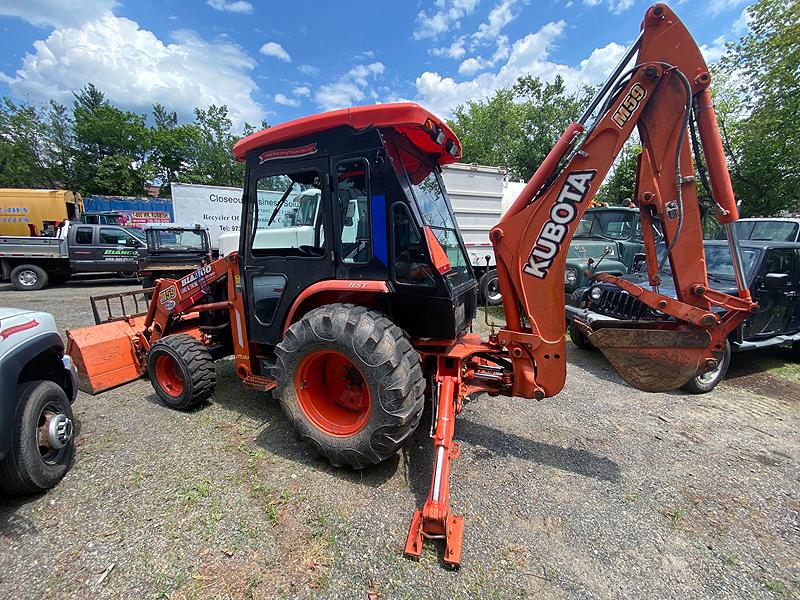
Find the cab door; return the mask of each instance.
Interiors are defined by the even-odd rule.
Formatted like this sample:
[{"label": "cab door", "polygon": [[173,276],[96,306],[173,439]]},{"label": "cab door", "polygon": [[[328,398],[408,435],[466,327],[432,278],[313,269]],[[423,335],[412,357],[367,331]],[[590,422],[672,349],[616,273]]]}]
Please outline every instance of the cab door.
[{"label": "cab door", "polygon": [[763,265],[751,291],[754,299],[759,305],[758,311],[750,318],[744,332],[745,339],[755,339],[771,337],[786,332],[794,318],[797,303],[798,281],[797,251],[792,248],[769,248]]},{"label": "cab door", "polygon": [[240,254],[246,293],[245,298],[249,336],[252,342],[275,346],[282,337],[284,321],[291,306],[302,291],[317,281],[335,278],[335,256],[330,234],[332,230],[328,160],[318,158],[292,161],[279,161],[252,168],[248,177],[247,192],[243,200],[243,225],[240,237]]}]

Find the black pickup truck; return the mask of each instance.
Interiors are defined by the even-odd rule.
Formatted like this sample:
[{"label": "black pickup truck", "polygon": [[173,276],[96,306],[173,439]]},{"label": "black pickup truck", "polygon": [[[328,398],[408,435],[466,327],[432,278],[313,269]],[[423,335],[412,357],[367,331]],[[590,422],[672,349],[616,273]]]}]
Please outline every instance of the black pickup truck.
[{"label": "black pickup truck", "polygon": [[146,255],[146,244],[121,226],[110,225],[85,224],[78,222],[66,222],[56,232],[56,237],[40,237],[6,236],[0,237],[0,271],[3,279],[10,279],[15,288],[22,291],[43,289],[48,283],[64,283],[72,274],[90,272],[109,272],[132,277],[138,272],[140,258]]},{"label": "black pickup truck", "polygon": [[[800,243],[747,240],[740,240],[740,246],[748,284],[752,297],[760,305],[757,311],[729,336],[723,359],[716,370],[697,377],[686,384],[685,390],[695,393],[709,392],[725,377],[730,361],[731,352],[740,352],[784,345],[791,345],[794,358],[800,361]],[[576,293],[565,309],[571,338],[579,348],[590,349],[592,345],[576,324],[575,319],[590,324],[598,320],[658,320],[666,317],[651,309],[617,286],[602,282],[595,282]],[[713,288],[736,296],[737,290],[727,241],[705,241],[704,246],[709,284]],[[675,297],[676,293],[669,271],[666,267],[660,293]],[[647,274],[641,272],[624,277],[647,288]]]}]

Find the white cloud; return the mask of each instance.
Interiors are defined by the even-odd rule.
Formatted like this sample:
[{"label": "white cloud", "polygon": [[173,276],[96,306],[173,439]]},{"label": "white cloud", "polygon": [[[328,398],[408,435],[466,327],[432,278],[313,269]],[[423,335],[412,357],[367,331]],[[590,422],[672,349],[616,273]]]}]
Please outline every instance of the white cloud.
[{"label": "white cloud", "polygon": [[480,24],[478,30],[473,34],[473,38],[478,41],[489,40],[494,40],[503,28],[515,19],[518,15],[513,13],[512,9],[519,0],[502,0],[499,4],[495,5],[489,13],[487,22]]},{"label": "white cloud", "polygon": [[498,69],[481,73],[467,81],[457,82],[451,77],[445,77],[436,72],[423,72],[416,80],[417,101],[444,117],[450,116],[454,107],[467,101],[482,99],[493,94],[497,89],[513,85],[520,76],[528,74],[550,80],[561,74],[570,90],[576,90],[585,84],[594,85],[602,82],[624,53],[626,47],[613,42],[594,50],[576,66],[562,64],[549,60],[549,53],[557,39],[564,33],[566,26],[565,21],[549,22],[536,32],[516,41],[510,48],[508,58]]},{"label": "white cloud", "polygon": [[471,75],[487,68],[491,66],[491,63],[479,56],[475,58],[469,58],[461,63],[458,69],[458,73],[465,75]]},{"label": "white cloud", "polygon": [[280,93],[274,95],[274,101],[278,104],[285,106],[292,107],[298,107],[300,103],[299,99],[294,98],[290,98],[285,95]]},{"label": "white cloud", "polygon": [[72,27],[77,27],[110,11],[118,4],[115,0],[0,0],[0,15],[17,17],[37,26]]},{"label": "white cloud", "polygon": [[751,18],[750,14],[747,8],[742,10],[742,11],[739,17],[733,24],[731,29],[733,34],[740,37],[744,35],[749,31]]},{"label": "white cloud", "polygon": [[[370,83],[370,79],[375,79],[383,73],[386,67],[380,62],[375,62],[368,64],[355,66],[338,80],[332,83],[320,86],[314,97],[317,104],[322,110],[330,110],[353,106],[368,97],[366,90]],[[370,93],[369,98],[377,100],[376,93]]]},{"label": "white cloud", "polygon": [[419,12],[416,18],[416,25],[413,35],[415,39],[436,38],[443,33],[460,27],[460,19],[464,16],[472,13],[480,0],[435,0],[435,6],[436,10],[431,13],[424,11]]},{"label": "white cloud", "polygon": [[747,0],[710,0],[707,9],[711,16],[716,16],[723,12],[730,10],[739,6]]},{"label": "white cloud", "polygon": [[310,91],[309,87],[305,86],[295,87],[292,91],[293,95],[302,97],[306,97],[310,96]]},{"label": "white cloud", "polygon": [[710,45],[703,44],[699,47],[707,64],[715,63],[722,57],[725,52],[725,46],[726,40],[724,34],[714,39]]},{"label": "white cloud", "polygon": [[70,103],[72,92],[91,82],[101,88],[113,103],[128,108],[145,111],[158,101],[185,117],[191,117],[193,107],[226,104],[235,123],[258,122],[265,113],[252,96],[258,87],[248,74],[257,64],[240,46],[229,42],[209,42],[188,31],[173,32],[173,43],[165,44],[151,32],[140,28],[137,22],[108,13],[77,28],[55,29],[46,39],[34,42],[34,52],[26,54],[10,85],[15,93]]},{"label": "white cloud", "polygon": [[318,74],[319,70],[318,68],[311,65],[306,64],[302,64],[298,66],[298,70],[302,73],[306,75],[311,76]]},{"label": "white cloud", "polygon": [[[614,14],[619,14],[631,8],[634,4],[634,0],[607,0],[607,4],[608,10]],[[591,7],[600,6],[603,2],[603,0],[583,0],[583,5]]]},{"label": "white cloud", "polygon": [[428,52],[435,56],[445,56],[449,58],[458,59],[464,56],[466,52],[464,45],[466,39],[464,35],[458,38],[449,46],[437,48],[433,48]]},{"label": "white cloud", "polygon": [[273,42],[267,42],[260,49],[261,54],[277,58],[285,62],[291,62],[291,58],[289,54],[279,43]]},{"label": "white cloud", "polygon": [[244,14],[253,14],[253,5],[249,2],[242,0],[231,1],[221,0],[207,0],[207,4],[214,9],[220,11],[230,12]]}]

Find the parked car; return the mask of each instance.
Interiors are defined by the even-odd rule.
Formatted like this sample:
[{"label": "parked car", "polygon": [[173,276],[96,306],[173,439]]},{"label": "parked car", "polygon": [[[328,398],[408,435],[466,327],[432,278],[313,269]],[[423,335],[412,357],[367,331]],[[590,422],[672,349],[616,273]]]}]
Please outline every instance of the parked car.
[{"label": "parked car", "polygon": [[139,261],[139,272],[144,289],[155,286],[155,280],[161,278],[178,279],[211,262],[212,255],[208,228],[197,225],[184,226],[172,224],[149,224],[144,227],[147,244],[147,254]]},{"label": "parked car", "polygon": [[0,489],[8,493],[21,495],[41,492],[54,486],[63,478],[70,466],[75,449],[74,442],[75,429],[72,408],[78,389],[76,369],[69,356],[65,355],[63,342],[57,331],[53,317],[48,313],[9,308],[0,308]]},{"label": "parked car", "polygon": [[[800,243],[745,240],[740,244],[749,290],[760,308],[730,334],[723,358],[716,370],[696,377],[686,384],[685,390],[695,393],[709,392],[725,377],[732,352],[740,352],[784,345],[792,345],[792,354],[800,360]],[[596,282],[576,293],[566,310],[570,337],[578,347],[588,349],[592,345],[575,320],[590,324],[598,320],[658,320],[668,318],[647,306],[617,286],[603,282]],[[727,241],[706,241],[704,245],[709,284],[713,288],[732,295],[738,294]],[[662,294],[677,296],[668,270],[665,266],[666,275],[659,289]],[[632,274],[624,278],[643,286],[647,285],[647,272]]]},{"label": "parked car", "polygon": [[[768,217],[770,218],[745,218],[738,220],[735,224],[737,235],[740,240],[752,240],[786,242],[800,242],[800,218]],[[717,234],[717,239],[727,239],[724,229]]]},{"label": "parked car", "polygon": [[48,283],[64,283],[75,273],[92,272],[110,272],[133,277],[138,271],[140,257],[146,254],[146,244],[129,233],[125,228],[113,225],[95,225],[67,221],[59,228],[56,237],[36,237],[10,236],[0,237],[0,271],[3,279],[10,279],[15,288],[22,291],[43,289]]}]

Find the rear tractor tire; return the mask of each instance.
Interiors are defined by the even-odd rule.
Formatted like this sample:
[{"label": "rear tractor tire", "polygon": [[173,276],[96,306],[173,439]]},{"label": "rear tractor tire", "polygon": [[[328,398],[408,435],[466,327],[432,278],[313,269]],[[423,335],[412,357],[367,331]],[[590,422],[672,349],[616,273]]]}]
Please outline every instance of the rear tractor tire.
[{"label": "rear tractor tire", "polygon": [[187,334],[176,334],[162,338],[153,344],[148,355],[148,372],[151,383],[156,393],[165,405],[180,410],[186,410],[201,402],[209,399],[213,394],[216,382],[215,364],[207,348],[198,340]]},{"label": "rear tractor tire", "polygon": [[423,411],[425,385],[419,357],[404,332],[381,313],[353,304],[331,304],[312,310],[289,328],[276,350],[276,363],[271,373],[279,383],[275,395],[300,439],[304,440],[336,467],[347,465],[356,469],[379,463],[396,453],[415,431]]}]

